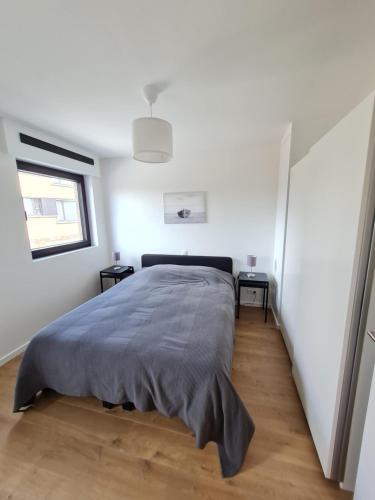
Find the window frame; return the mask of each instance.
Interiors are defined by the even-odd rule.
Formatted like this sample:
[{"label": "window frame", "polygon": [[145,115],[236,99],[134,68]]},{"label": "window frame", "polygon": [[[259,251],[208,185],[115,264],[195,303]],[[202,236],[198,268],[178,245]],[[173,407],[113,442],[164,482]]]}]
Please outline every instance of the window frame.
[{"label": "window frame", "polygon": [[[43,248],[31,250],[33,260],[49,256],[56,255],[91,246],[92,245],[91,241],[90,224],[88,212],[84,176],[82,175],[54,168],[31,163],[21,160],[17,160],[17,172],[22,172],[31,173],[53,177],[57,177],[76,182],[78,186],[78,202],[80,214],[83,239],[79,242],[69,243]],[[25,217],[27,221],[26,212]]]}]

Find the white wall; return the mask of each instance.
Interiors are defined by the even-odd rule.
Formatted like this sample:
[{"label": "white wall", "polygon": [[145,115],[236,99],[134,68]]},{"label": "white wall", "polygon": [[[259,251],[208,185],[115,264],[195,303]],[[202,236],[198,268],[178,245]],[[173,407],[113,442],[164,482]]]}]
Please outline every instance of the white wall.
[{"label": "white wall", "polygon": [[[41,327],[90,298],[99,292],[98,271],[110,262],[105,226],[100,177],[87,178],[89,202],[97,217],[93,221],[94,235],[97,245],[92,247],[33,261],[31,255],[24,216],[24,212],[18,177],[15,157],[0,151],[0,323],[0,365],[11,358]],[[59,166],[60,156],[49,153],[48,165]],[[0,144],[4,151],[6,145],[3,137]],[[52,137],[49,142],[55,142]]]},{"label": "white wall", "polygon": [[[147,165],[128,159],[102,160],[102,169],[108,209],[112,223],[112,248],[121,251],[123,263],[139,267],[141,254],[146,253],[161,253],[180,254],[184,248],[191,254],[228,256],[233,257],[236,270],[247,270],[246,255],[250,253],[259,256],[256,271],[272,272],[277,181],[278,147],[275,145],[261,148],[246,148],[239,150],[205,151],[177,154],[172,162],[162,165]],[[163,220],[162,192],[194,191],[202,190],[207,192],[208,224],[164,225]]]},{"label": "white wall", "polygon": [[339,404],[354,302],[355,285],[357,281],[364,226],[364,217],[367,207],[370,165],[369,158],[369,141],[373,118],[374,98],[373,93],[312,148],[307,156],[291,169],[282,305],[281,314],[293,361],[293,373],[325,475],[330,477]]},{"label": "white wall", "polygon": [[292,127],[289,125],[280,143],[280,156],[278,176],[278,188],[276,214],[275,227],[274,261],[273,268],[275,282],[274,311],[279,321],[282,297],[282,287],[284,263],[284,254],[287,216],[289,189],[290,163],[290,155]]}]

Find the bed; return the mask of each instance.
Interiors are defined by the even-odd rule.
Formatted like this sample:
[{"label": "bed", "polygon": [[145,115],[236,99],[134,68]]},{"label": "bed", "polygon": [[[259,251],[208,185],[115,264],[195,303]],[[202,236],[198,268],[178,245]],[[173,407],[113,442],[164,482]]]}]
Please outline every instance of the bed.
[{"label": "bed", "polygon": [[217,442],[222,474],[226,478],[237,473],[241,467],[254,431],[254,424],[231,382],[231,370],[234,336],[234,309],[235,303],[231,259],[222,257],[148,255],[142,256],[142,270],[56,320],[33,337],[22,360],[18,375],[15,394],[14,411],[22,411],[37,403],[36,395],[47,388],[68,396],[93,396],[112,405],[132,403],[139,411],[157,410],[165,416],[179,416],[194,433],[197,447],[202,448],[210,441]]}]

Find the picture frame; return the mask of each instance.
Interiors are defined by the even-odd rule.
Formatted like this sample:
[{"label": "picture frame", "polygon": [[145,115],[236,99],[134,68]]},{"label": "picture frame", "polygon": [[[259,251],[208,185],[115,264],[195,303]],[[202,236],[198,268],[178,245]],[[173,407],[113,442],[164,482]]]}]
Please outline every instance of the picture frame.
[{"label": "picture frame", "polygon": [[164,221],[165,224],[182,224],[207,223],[207,216],[206,191],[192,191],[190,192],[177,192],[163,193]]}]

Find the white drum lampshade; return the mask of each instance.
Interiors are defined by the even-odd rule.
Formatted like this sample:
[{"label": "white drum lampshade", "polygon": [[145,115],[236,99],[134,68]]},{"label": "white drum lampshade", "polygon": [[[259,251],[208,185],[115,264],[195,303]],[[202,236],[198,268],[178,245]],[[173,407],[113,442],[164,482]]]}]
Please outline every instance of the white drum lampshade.
[{"label": "white drum lampshade", "polygon": [[132,126],[133,154],[133,158],[138,161],[149,163],[165,163],[171,160],[173,156],[173,146],[172,127],[170,123],[163,119],[152,117],[142,117],[133,121]]}]

